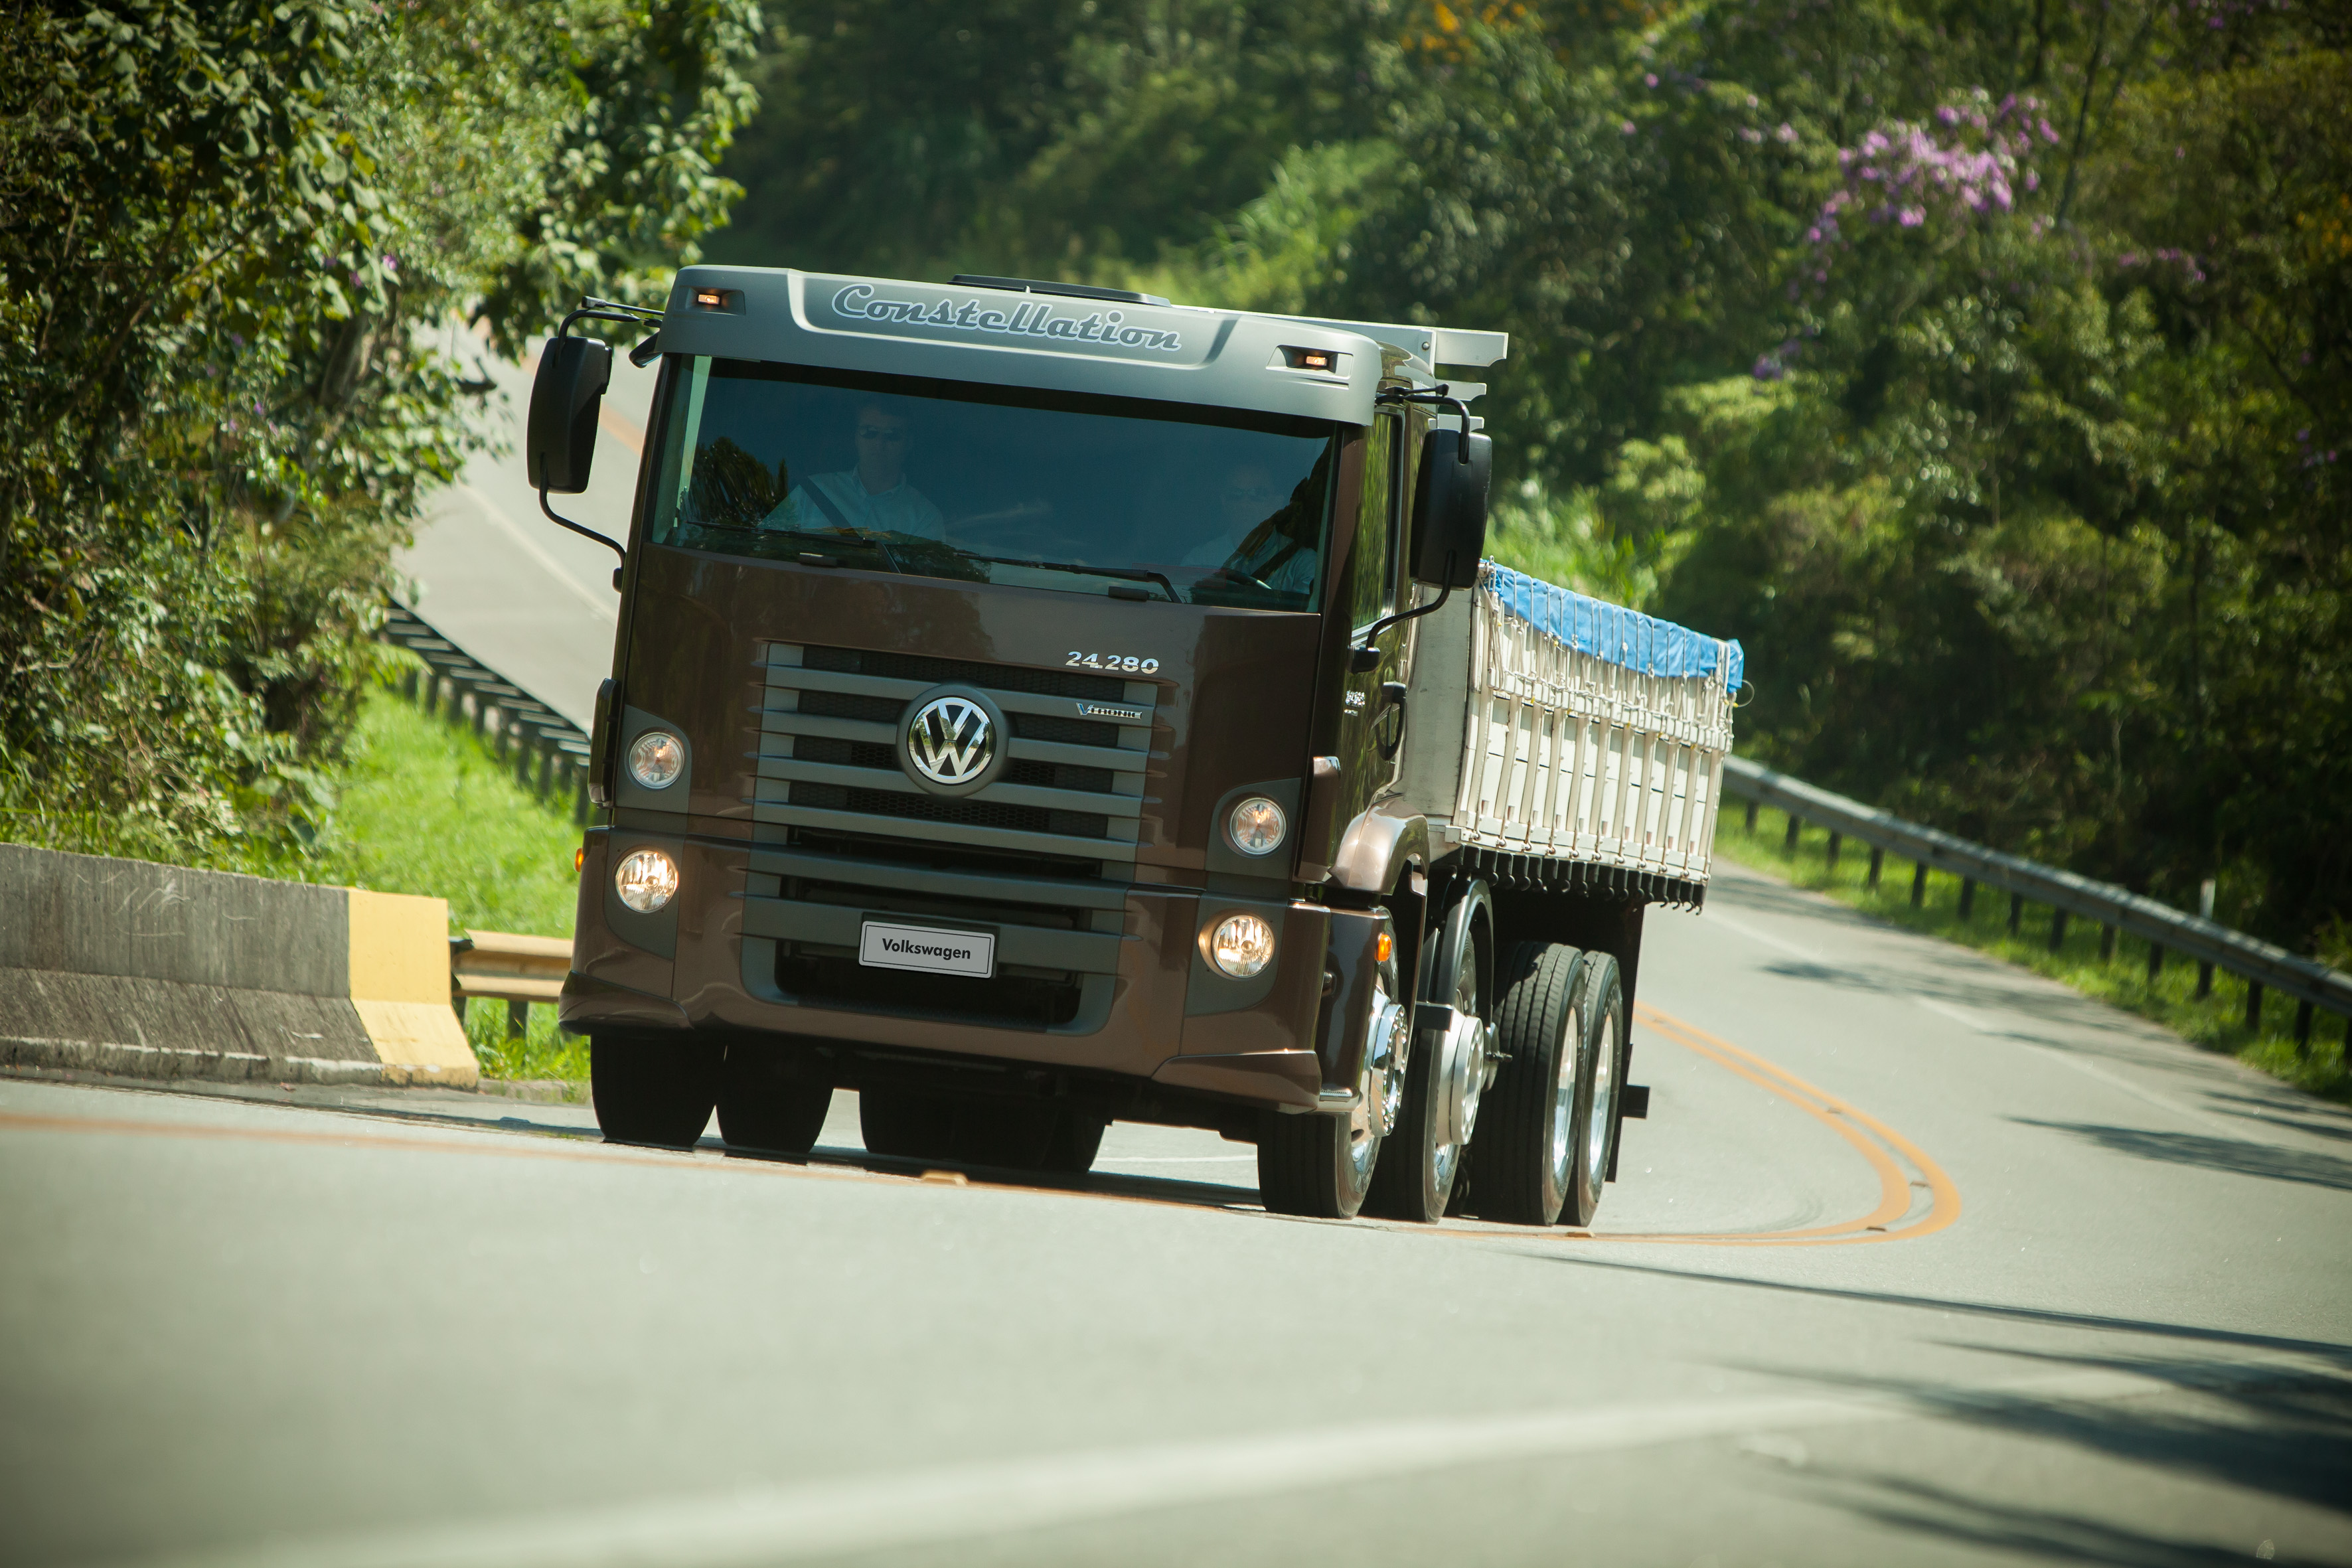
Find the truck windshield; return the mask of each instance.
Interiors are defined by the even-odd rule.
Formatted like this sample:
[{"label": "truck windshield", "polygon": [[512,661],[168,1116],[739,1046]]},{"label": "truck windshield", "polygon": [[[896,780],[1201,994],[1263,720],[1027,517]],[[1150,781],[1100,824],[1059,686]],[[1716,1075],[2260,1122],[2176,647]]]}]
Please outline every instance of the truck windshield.
[{"label": "truck windshield", "polygon": [[693,356],[675,364],[650,523],[654,542],[728,554],[791,561],[807,556],[840,565],[1056,590],[1281,610],[1314,609],[1321,575],[1330,477],[1339,435],[1332,421]]}]

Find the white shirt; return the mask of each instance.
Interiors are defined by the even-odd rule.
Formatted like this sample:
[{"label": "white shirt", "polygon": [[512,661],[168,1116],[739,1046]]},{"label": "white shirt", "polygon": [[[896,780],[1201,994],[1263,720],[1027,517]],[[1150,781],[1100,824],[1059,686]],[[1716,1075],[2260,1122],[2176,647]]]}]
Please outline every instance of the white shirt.
[{"label": "white shirt", "polygon": [[[905,480],[880,494],[868,492],[854,469],[814,475],[794,487],[784,501],[763,521],[763,525],[811,531],[833,531],[844,523],[863,533],[897,533],[944,542],[944,518],[937,507]],[[838,510],[840,522],[813,500],[806,492],[814,486]]]}]

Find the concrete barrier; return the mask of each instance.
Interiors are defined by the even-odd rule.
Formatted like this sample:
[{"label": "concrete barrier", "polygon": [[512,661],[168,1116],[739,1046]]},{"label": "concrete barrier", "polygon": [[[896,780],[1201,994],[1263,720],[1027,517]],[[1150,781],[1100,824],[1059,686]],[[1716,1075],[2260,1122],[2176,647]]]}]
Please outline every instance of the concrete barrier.
[{"label": "concrete barrier", "polygon": [[479,1070],[450,1005],[446,901],[440,900],[302,884],[0,844],[0,1065],[150,1078],[477,1087]]}]

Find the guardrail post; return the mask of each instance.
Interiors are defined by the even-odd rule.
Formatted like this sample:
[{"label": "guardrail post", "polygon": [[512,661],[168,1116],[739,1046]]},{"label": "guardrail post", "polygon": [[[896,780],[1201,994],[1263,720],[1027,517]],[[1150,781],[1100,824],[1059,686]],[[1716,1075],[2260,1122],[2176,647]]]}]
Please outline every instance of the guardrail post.
[{"label": "guardrail post", "polygon": [[1832,831],[1829,836],[1827,848],[1827,869],[1832,876],[1835,870],[1842,843],[1842,835],[1836,831]]},{"label": "guardrail post", "polygon": [[1966,923],[1971,917],[1976,888],[1975,879],[1963,877],[1958,910],[1959,919]]},{"label": "guardrail post", "polygon": [[2151,983],[2155,982],[2159,975],[2163,964],[2164,950],[2160,944],[2150,941],[2147,969],[2147,978]]},{"label": "guardrail post", "polygon": [[2307,998],[2298,1001],[2294,1037],[2298,1057],[2307,1056],[2314,1020],[2315,1006]]},{"label": "guardrail post", "polygon": [[2214,966],[2209,962],[2200,962],[2198,968],[2199,976],[2195,994],[2198,1000],[2207,999],[2211,994]]},{"label": "guardrail post", "polygon": [[1798,847],[1801,826],[1801,819],[1792,812],[1788,816],[1784,847],[1785,851],[1793,853]]},{"label": "guardrail post", "polygon": [[2260,1032],[2263,989],[2261,982],[2250,980],[2248,984],[2245,1021],[2246,1026],[2250,1032]]},{"label": "guardrail post", "polygon": [[2114,955],[2116,939],[2116,927],[2112,924],[2102,924],[2098,961],[2104,965],[2111,962]]},{"label": "guardrail post", "polygon": [[588,822],[589,804],[584,775],[576,779],[573,812],[575,826],[585,827]]},{"label": "guardrail post", "polygon": [[1874,890],[1880,887],[1884,858],[1884,848],[1873,847],[1870,856],[1866,886]]},{"label": "guardrail post", "polygon": [[511,1039],[520,1037],[528,1037],[530,1005],[527,1002],[509,1000],[507,1006],[507,1037]]},{"label": "guardrail post", "polygon": [[1751,798],[1746,803],[1745,813],[1745,829],[1751,834],[1757,829],[1759,804],[1758,800]]},{"label": "guardrail post", "polygon": [[414,705],[419,699],[419,672],[413,667],[403,672],[399,688],[404,698]]},{"label": "guardrail post", "polygon": [[2007,925],[2009,935],[2015,936],[2020,933],[2025,900],[2022,894],[2011,893]]},{"label": "guardrail post", "polygon": [[2067,911],[2062,909],[2053,909],[2048,950],[2054,953],[2062,951],[2068,922]]},{"label": "guardrail post", "polygon": [[1915,871],[1912,885],[1910,902],[1913,909],[1924,909],[1928,876],[1928,866],[1924,862],[1915,863]]}]

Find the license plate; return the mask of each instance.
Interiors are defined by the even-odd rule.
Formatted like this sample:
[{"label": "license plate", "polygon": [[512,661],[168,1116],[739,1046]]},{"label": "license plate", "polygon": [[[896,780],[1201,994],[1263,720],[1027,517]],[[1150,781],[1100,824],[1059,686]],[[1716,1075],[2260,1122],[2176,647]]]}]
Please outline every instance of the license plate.
[{"label": "license plate", "polygon": [[994,937],[989,933],[934,929],[868,921],[862,925],[859,962],[866,966],[982,978],[992,977]]}]

